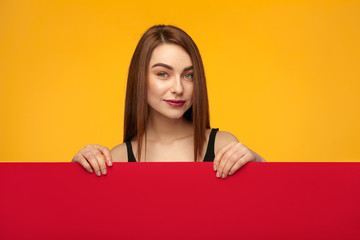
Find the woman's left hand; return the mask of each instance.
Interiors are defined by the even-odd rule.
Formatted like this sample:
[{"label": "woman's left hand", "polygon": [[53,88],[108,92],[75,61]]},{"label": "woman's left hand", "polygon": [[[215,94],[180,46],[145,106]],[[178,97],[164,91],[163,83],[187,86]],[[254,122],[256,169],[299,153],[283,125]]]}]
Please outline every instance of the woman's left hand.
[{"label": "woman's left hand", "polygon": [[214,170],[217,171],[216,175],[219,179],[219,177],[225,178],[229,175],[233,174],[239,169],[247,163],[251,162],[256,160],[256,153],[248,148],[243,144],[239,142],[230,142],[230,143],[220,148],[217,152],[215,156],[214,163]]}]

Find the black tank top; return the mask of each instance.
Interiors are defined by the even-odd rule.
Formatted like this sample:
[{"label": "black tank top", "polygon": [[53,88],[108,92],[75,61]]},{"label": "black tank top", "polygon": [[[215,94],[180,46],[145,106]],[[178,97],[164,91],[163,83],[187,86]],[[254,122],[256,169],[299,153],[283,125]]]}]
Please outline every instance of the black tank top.
[{"label": "black tank top", "polygon": [[[206,153],[204,157],[203,162],[213,162],[215,157],[214,148],[216,134],[219,129],[219,128],[214,129],[214,127],[211,131],[208,142]],[[126,142],[128,158],[128,162],[137,162],[133,153],[133,152],[130,140],[126,141]]]}]

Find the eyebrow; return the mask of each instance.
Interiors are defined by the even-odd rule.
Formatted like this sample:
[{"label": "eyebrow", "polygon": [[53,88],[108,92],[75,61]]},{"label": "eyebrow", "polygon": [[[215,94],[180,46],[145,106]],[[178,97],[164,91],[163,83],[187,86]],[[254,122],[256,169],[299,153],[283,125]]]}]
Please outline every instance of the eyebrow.
[{"label": "eyebrow", "polygon": [[[173,67],[163,63],[157,63],[153,65],[152,68],[159,66],[166,68],[170,70],[174,70],[174,69]],[[184,70],[182,71],[187,71],[193,69],[193,66],[191,66],[184,68]]]}]

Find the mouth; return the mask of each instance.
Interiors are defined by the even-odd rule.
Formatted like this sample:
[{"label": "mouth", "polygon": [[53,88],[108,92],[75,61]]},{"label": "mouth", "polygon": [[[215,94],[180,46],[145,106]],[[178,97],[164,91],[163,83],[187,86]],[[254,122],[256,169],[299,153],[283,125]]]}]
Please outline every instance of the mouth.
[{"label": "mouth", "polygon": [[180,107],[184,105],[186,101],[184,100],[176,100],[173,99],[169,100],[163,100],[166,102],[171,106],[178,107]]}]

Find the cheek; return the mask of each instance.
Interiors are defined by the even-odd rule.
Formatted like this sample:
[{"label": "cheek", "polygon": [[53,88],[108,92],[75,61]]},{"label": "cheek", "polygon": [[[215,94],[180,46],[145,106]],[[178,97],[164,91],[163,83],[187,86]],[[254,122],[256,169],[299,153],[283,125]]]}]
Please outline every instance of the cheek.
[{"label": "cheek", "polygon": [[187,91],[190,98],[192,98],[193,94],[193,88],[194,90],[193,85],[193,83],[190,84],[190,83],[185,87],[187,87]]},{"label": "cheek", "polygon": [[155,80],[150,78],[147,85],[147,97],[149,101],[149,98],[158,97],[162,95],[164,90],[164,87],[162,83],[161,85],[161,82]]},{"label": "cheek", "polygon": [[191,83],[188,82],[184,84],[184,97],[188,99],[189,103],[189,108],[193,103],[193,89],[194,89],[192,81]]}]

